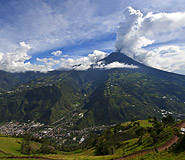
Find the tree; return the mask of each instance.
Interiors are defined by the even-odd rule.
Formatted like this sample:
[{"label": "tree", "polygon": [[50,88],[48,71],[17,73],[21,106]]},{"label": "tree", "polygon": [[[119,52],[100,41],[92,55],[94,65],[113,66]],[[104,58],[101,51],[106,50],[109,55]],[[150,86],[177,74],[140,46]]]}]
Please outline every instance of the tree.
[{"label": "tree", "polygon": [[157,117],[155,115],[153,118],[154,122],[158,121],[157,120]]},{"label": "tree", "polygon": [[30,133],[26,133],[23,138],[23,142],[21,144],[21,152],[25,154],[31,154],[31,146],[30,148],[31,134]]},{"label": "tree", "polygon": [[156,131],[154,129],[150,134],[151,137],[153,141],[155,151],[158,152],[157,147],[156,149],[156,144],[158,140],[158,135]]},{"label": "tree", "polygon": [[114,154],[115,149],[114,146],[111,146],[110,143],[109,143],[105,141],[103,142],[104,141],[100,142],[101,143],[97,144],[96,149],[96,155],[105,155]]},{"label": "tree", "polygon": [[56,153],[56,151],[54,147],[50,145],[48,144],[50,143],[44,142],[41,147],[40,149],[40,153],[47,154],[52,154]]},{"label": "tree", "polygon": [[155,151],[158,152],[157,147],[156,149],[156,145],[158,141],[161,137],[160,136],[161,131],[163,130],[163,126],[161,122],[160,122],[156,119],[154,119],[153,128],[151,129],[150,136],[152,139]]},{"label": "tree", "polygon": [[143,135],[145,134],[147,130],[143,127],[141,127],[135,131],[135,134],[139,136],[140,136],[138,141],[136,142],[140,144],[142,140]]},{"label": "tree", "polygon": [[140,122],[138,121],[136,122],[134,122],[133,126],[137,126],[135,125],[140,126]]},{"label": "tree", "polygon": [[168,114],[167,116],[162,118],[162,122],[166,125],[169,125],[174,123],[174,119],[172,115],[173,114]]},{"label": "tree", "polygon": [[30,144],[25,141],[24,140],[21,144],[21,152],[25,154],[29,154],[27,155],[31,154],[31,149]]},{"label": "tree", "polygon": [[180,139],[175,148],[175,151],[179,151],[177,152],[184,151],[185,149],[185,136],[184,134],[181,138],[180,136]]}]

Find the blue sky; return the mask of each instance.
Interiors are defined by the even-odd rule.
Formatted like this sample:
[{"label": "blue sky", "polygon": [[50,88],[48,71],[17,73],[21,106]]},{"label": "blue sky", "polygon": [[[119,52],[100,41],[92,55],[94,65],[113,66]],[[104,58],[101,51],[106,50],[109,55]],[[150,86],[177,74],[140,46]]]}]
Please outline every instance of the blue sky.
[{"label": "blue sky", "polygon": [[[143,15],[143,17],[136,17],[143,20],[141,21],[149,20],[145,16],[151,11],[153,15],[149,18],[157,17],[157,13],[165,13],[170,15],[170,13],[181,12],[180,17],[185,11],[185,0],[163,0],[165,1],[157,0],[86,0],[0,0],[0,69],[13,72],[31,70],[35,70],[46,71],[62,67],[62,64],[66,65],[63,59],[79,59],[90,54],[94,54],[94,50],[97,50],[110,53],[121,45],[117,35],[118,26],[125,20],[125,16],[132,19],[132,15],[138,15],[129,9],[127,16],[127,9],[130,5],[135,11],[139,10]],[[146,37],[142,32],[143,23],[138,30],[142,30],[136,34],[140,36],[148,40],[154,40],[156,41],[146,45],[145,44],[140,48],[148,48],[147,51],[161,53],[161,48],[153,46],[166,46],[163,49],[165,53],[171,50],[177,49],[182,54],[184,50],[184,44],[185,40],[181,37],[184,32],[184,26],[182,25],[178,28],[173,29],[166,32],[157,30],[153,37],[148,33],[152,30],[145,27],[148,31]],[[136,60],[151,66],[173,72],[184,74],[185,72],[182,65],[176,67],[176,69],[173,69],[176,63],[183,63],[178,61],[172,64],[171,59],[165,59],[171,64],[164,66],[162,65],[163,61],[159,58],[164,58],[164,55],[152,57],[144,53],[141,57],[141,52],[136,54],[134,49],[129,48],[121,50],[130,57],[136,57]],[[128,26],[129,20],[122,25],[123,31]],[[60,55],[56,56],[51,53],[57,51],[61,51]],[[152,64],[150,58],[155,58],[159,60]],[[141,61],[141,60],[145,54],[145,58],[149,56],[149,60]],[[128,47],[124,44],[121,48]],[[161,19],[155,22],[160,23]],[[130,54],[131,50],[135,55]],[[150,27],[155,30],[154,26]],[[115,49],[115,42],[117,46]],[[177,57],[179,60],[179,53]],[[148,26],[151,26],[151,22]],[[170,37],[175,37],[174,39]],[[180,41],[177,45],[176,43]]]}]

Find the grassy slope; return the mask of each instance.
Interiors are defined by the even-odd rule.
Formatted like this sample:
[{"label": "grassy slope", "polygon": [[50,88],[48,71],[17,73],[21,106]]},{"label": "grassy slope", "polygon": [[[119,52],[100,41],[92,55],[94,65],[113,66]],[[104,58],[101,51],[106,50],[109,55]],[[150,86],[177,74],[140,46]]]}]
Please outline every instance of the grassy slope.
[{"label": "grassy slope", "polygon": [[86,151],[78,150],[70,152],[60,152],[57,154],[52,154],[44,155],[44,157],[55,159],[70,160],[92,160],[96,159],[97,160],[108,160],[114,158],[121,157],[121,155],[111,155],[99,156],[95,156],[94,153],[95,149],[93,148],[87,150]]},{"label": "grassy slope", "polygon": [[9,153],[11,155],[21,156],[25,154],[20,153],[20,149],[21,147],[20,142],[23,140],[19,138],[3,137],[0,137],[0,150],[6,153]]},{"label": "grassy slope", "polygon": [[[77,159],[75,160],[92,160],[96,159],[99,160],[110,159],[118,157],[120,157],[124,154],[128,154],[134,152],[134,151],[143,149],[144,146],[137,146],[135,143],[137,142],[138,138],[137,138],[126,141],[124,141],[125,145],[122,146],[125,146],[117,149],[115,154],[113,155],[98,156],[94,156],[94,153],[95,149],[93,148],[90,149],[85,151],[80,150],[64,153],[66,152],[60,152],[57,154],[41,155],[48,158],[56,159],[71,160]],[[21,153],[20,152],[20,142],[23,140],[19,138],[4,137],[0,137],[0,151],[6,152],[4,153],[2,153],[0,152],[0,157],[5,157],[13,155],[18,156],[28,156]],[[145,159],[148,160],[152,159],[161,160],[165,159],[172,160],[181,159],[183,160],[185,151],[181,153],[177,155],[176,155],[172,153],[165,152],[161,152],[157,154],[152,154],[146,155],[142,157],[137,157],[136,156],[137,160]],[[140,120],[140,126],[145,127],[151,127],[152,125],[152,123],[151,123],[146,120]],[[128,122],[122,125],[127,125],[132,122]],[[4,154],[6,153],[10,153],[8,154]]]},{"label": "grassy slope", "polygon": [[[39,155],[27,155],[23,154],[20,152],[21,146],[20,142],[22,142],[22,139],[20,138],[15,138],[9,137],[2,135],[1,134],[0,141],[0,159],[4,160],[3,159],[2,156],[3,157],[5,158],[4,159],[8,159],[6,158],[5,157],[21,157],[16,159],[17,160],[26,160],[27,158],[20,158],[27,156],[25,157],[34,156],[41,156]],[[32,142],[32,147],[36,148],[38,147],[38,143],[34,142]],[[29,158],[29,160],[36,160],[33,158]],[[10,159],[13,160],[15,160],[12,158]]]},{"label": "grassy slope", "polygon": [[[136,142],[140,139],[138,138],[136,138],[123,142],[123,147],[119,148],[116,152],[116,154],[127,155],[137,151],[147,149],[154,148],[152,140],[149,134],[150,133],[145,133],[142,139],[142,144],[137,145],[139,144]],[[159,146],[163,144],[170,139],[173,135],[173,129],[170,127],[166,128],[165,128],[162,133],[164,134],[164,137],[162,141],[162,139],[156,143],[156,146]],[[149,123],[146,119],[146,121],[144,120],[142,121],[140,121],[141,126],[144,127],[151,127],[152,125],[152,123]]]},{"label": "grassy slope", "polygon": [[[20,146],[21,148],[20,142],[22,142],[22,139],[20,138],[2,137],[0,137],[0,151],[5,152],[6,153],[2,153],[0,152],[0,157],[18,156],[29,156],[24,154],[20,153]],[[115,157],[119,157],[118,155],[114,155],[100,156],[93,156],[93,154],[94,150],[92,149],[82,152],[78,153],[73,152],[69,153],[67,153],[68,155],[61,154],[57,154],[45,155],[45,157],[56,159],[67,159],[65,160],[74,159],[85,159],[83,160],[92,159],[99,159],[99,160],[115,158]],[[34,155],[36,156],[38,156],[39,155]],[[32,156],[34,156],[33,155],[29,155]],[[63,153],[62,151],[61,153]],[[22,159],[21,157],[20,159]],[[31,158],[30,160],[32,160]]]},{"label": "grassy slope", "polygon": [[[8,159],[15,160],[28,160],[28,158],[18,158],[12,159],[14,158],[10,158]],[[33,158],[29,158],[29,160],[39,160],[34,158]],[[7,160],[7,158],[1,158],[1,160]]]},{"label": "grassy slope", "polygon": [[119,157],[122,155],[112,155],[100,156],[96,156],[82,155],[48,155],[43,157],[46,157],[54,159],[56,159],[60,160],[58,159],[67,160],[110,160],[110,159]]},{"label": "grassy slope", "polygon": [[[134,159],[137,160],[185,160],[185,151],[177,154],[173,153],[169,153],[166,151],[162,151],[164,152],[154,153],[148,154],[144,156],[136,157]],[[133,158],[132,158],[129,160],[133,159]]]}]

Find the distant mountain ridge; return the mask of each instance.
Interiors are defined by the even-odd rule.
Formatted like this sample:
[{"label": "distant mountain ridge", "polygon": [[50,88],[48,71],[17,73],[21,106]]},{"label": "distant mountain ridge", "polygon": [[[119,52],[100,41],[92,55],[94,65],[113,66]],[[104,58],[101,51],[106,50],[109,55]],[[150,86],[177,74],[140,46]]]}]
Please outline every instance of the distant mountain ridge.
[{"label": "distant mountain ridge", "polygon": [[109,64],[113,62],[118,61],[118,62],[127,64],[131,65],[135,65],[139,67],[138,71],[147,73],[153,75],[163,78],[167,78],[175,80],[178,77],[180,77],[184,79],[185,76],[183,75],[178,74],[174,73],[161,70],[153,68],[154,67],[147,66],[141,63],[136,61],[122,53],[118,52],[114,52],[112,53],[108,56],[101,60],[105,62],[105,64]]},{"label": "distant mountain ridge", "polygon": [[109,64],[113,62],[117,61],[121,63],[125,63],[131,65],[132,64],[133,65],[142,66],[144,65],[134,60],[122,53],[116,52],[111,53],[109,56],[108,56],[101,60],[102,61],[106,62],[105,63],[105,64]]},{"label": "distant mountain ridge", "polygon": [[120,122],[128,121],[132,119],[145,119],[149,116],[162,116],[168,112],[172,112],[176,118],[185,118],[185,89],[185,76],[167,72],[152,68],[133,60],[122,53],[114,52],[102,60],[106,65],[116,61],[130,65],[135,65],[140,67],[136,69],[126,68],[102,69],[91,69],[84,71],[78,71],[74,70],[68,71],[54,71],[46,73],[33,72],[19,73],[9,73],[1,71],[0,74],[0,86],[1,90],[0,99],[0,122],[10,121],[12,120],[23,121],[32,120],[44,123],[52,123],[61,118],[67,113],[76,110],[84,113],[83,117],[77,122],[76,127],[82,128],[87,126],[107,124],[112,124]]}]

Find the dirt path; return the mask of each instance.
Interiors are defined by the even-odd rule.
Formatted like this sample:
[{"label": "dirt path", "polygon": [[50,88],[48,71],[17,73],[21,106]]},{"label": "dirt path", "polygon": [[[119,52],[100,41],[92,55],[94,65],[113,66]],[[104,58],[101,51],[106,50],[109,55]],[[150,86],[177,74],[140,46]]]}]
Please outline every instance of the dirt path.
[{"label": "dirt path", "polygon": [[[147,149],[139,151],[137,151],[128,155],[127,155],[123,157],[112,159],[113,160],[124,160],[136,157],[145,155],[151,153],[155,152],[155,149],[153,148],[151,149]],[[173,137],[164,144],[160,146],[157,147],[158,152],[159,151],[162,151],[169,148],[170,147],[175,143],[178,141],[178,137],[174,135]],[[180,128],[184,128],[185,126],[185,120],[183,120],[183,121],[176,125],[176,127]]]}]

